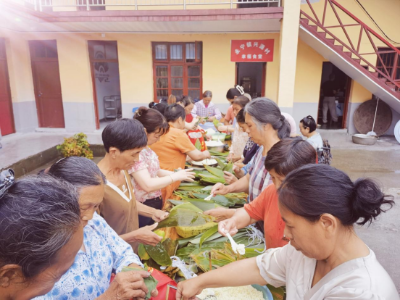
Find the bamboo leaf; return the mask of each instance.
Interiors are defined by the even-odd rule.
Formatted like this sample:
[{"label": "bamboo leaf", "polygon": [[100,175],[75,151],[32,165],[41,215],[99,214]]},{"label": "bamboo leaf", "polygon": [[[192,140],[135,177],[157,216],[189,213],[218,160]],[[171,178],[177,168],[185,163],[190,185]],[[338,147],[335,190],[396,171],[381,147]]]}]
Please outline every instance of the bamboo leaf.
[{"label": "bamboo leaf", "polygon": [[223,178],[224,176],[223,170],[213,167],[212,167],[205,165],[204,166],[208,172],[210,172],[212,175]]},{"label": "bamboo leaf", "polygon": [[162,243],[158,243],[156,246],[144,245],[144,247],[146,251],[149,255],[158,265],[163,266],[169,266],[173,263],[172,262],[168,253]]},{"label": "bamboo leaf", "polygon": [[200,239],[200,244],[199,242],[200,249],[202,245],[204,241],[205,241],[212,236],[218,231],[218,224],[214,225],[216,226],[210,228],[210,229],[203,233]]}]

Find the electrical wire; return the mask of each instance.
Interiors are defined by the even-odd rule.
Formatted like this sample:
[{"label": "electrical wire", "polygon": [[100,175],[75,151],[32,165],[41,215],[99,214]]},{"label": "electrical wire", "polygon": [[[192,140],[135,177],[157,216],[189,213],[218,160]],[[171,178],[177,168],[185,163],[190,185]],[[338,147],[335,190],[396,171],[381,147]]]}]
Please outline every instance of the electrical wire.
[{"label": "electrical wire", "polygon": [[400,42],[397,42],[391,39],[381,28],[368,12],[365,8],[359,1],[360,0],[355,0],[360,6],[364,11],[377,27],[388,40],[395,44],[400,44]]}]

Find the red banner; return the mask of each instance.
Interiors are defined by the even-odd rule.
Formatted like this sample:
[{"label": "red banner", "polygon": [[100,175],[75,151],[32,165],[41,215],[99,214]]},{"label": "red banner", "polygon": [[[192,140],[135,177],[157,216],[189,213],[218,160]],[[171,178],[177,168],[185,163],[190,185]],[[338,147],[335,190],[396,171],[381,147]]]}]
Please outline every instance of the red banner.
[{"label": "red banner", "polygon": [[266,62],[273,61],[273,57],[274,41],[273,39],[268,39],[264,40],[231,40],[231,62]]}]

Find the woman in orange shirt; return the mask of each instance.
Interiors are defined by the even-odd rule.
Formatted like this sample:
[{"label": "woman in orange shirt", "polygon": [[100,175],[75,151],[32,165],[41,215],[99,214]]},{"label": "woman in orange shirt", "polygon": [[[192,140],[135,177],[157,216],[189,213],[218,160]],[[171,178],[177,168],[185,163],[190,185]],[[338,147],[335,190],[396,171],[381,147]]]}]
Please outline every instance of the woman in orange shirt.
[{"label": "woman in orange shirt", "polygon": [[265,241],[267,249],[272,248],[281,247],[288,243],[283,238],[285,225],[278,208],[278,197],[277,190],[287,175],[292,171],[306,164],[315,164],[315,150],[309,143],[299,138],[286,138],[275,144],[268,153],[265,163],[265,168],[269,171],[273,184],[268,185],[263,191],[254,201],[244,206],[244,208],[238,209],[232,217],[219,223],[219,232],[224,236],[226,231],[232,235],[236,234],[238,230],[258,221],[264,221],[264,229]]},{"label": "woman in orange shirt", "polygon": [[[167,107],[164,113],[165,118],[169,124],[170,128],[169,132],[161,137],[158,142],[150,146],[150,147],[158,156],[160,163],[160,168],[164,170],[174,171],[177,169],[184,169],[185,167],[186,157],[188,156],[195,161],[199,161],[210,158],[210,154],[207,150],[202,152],[196,149],[185,132],[184,130],[185,126],[185,120],[186,114],[184,108],[178,104],[172,104]],[[180,180],[162,189],[162,197],[164,202],[169,199],[175,189],[180,185]]]}]

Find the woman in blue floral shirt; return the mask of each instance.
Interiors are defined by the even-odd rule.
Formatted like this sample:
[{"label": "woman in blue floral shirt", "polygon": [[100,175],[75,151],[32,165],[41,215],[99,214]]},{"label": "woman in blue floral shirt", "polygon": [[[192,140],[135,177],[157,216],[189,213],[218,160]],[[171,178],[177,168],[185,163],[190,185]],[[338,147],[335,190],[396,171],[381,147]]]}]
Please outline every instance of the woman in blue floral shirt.
[{"label": "woman in blue floral shirt", "polygon": [[[44,296],[34,299],[51,299],[58,300],[77,299],[81,300],[102,299],[144,299],[147,291],[143,278],[149,276],[148,272],[140,271],[121,272],[122,268],[128,266],[142,268],[143,266],[139,258],[133,251],[131,246],[119,237],[115,231],[108,225],[104,219],[95,212],[103,198],[105,178],[95,163],[88,159],[80,157],[70,157],[61,160],[52,166],[48,173],[58,178],[66,181],[77,187],[79,194],[79,204],[81,211],[81,219],[84,225],[84,237],[83,244],[76,257],[74,263],[55,285],[51,291]],[[117,273],[116,277],[110,285],[111,273]],[[153,296],[158,293],[155,289]]]}]

